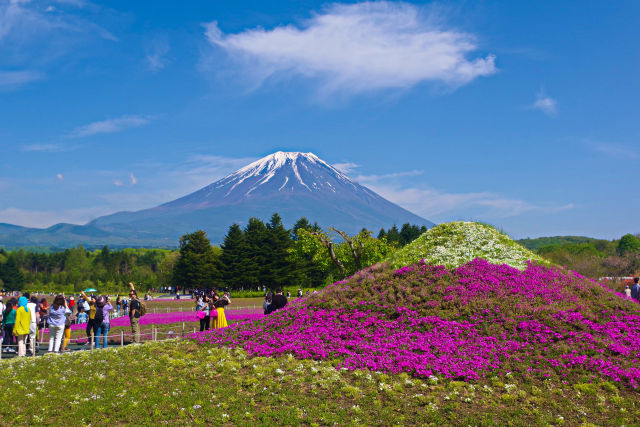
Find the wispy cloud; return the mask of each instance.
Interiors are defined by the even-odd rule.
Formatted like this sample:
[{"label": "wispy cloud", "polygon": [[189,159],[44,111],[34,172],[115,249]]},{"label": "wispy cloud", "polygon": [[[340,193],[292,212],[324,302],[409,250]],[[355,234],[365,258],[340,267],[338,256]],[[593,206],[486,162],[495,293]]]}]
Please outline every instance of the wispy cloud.
[{"label": "wispy cloud", "polygon": [[454,216],[471,216],[472,212],[488,218],[505,218],[517,216],[529,212],[552,213],[575,208],[572,203],[559,205],[547,203],[542,205],[530,203],[526,201],[507,197],[491,192],[448,193],[433,189],[407,188],[395,185],[378,185],[374,184],[368,186],[382,196],[425,218],[436,218],[443,215]]},{"label": "wispy cloud", "polygon": [[418,176],[423,174],[424,172],[420,170],[410,170],[412,171],[407,171],[391,173],[387,174],[380,174],[360,175],[355,177],[356,180],[364,184],[371,185],[376,184],[382,181],[386,181],[400,178],[405,177],[413,177]]},{"label": "wispy cloud", "polygon": [[345,162],[341,163],[337,163],[333,164],[333,167],[346,174],[350,173],[360,166],[360,165],[357,164],[352,162]]},{"label": "wispy cloud", "polygon": [[65,179],[64,178],[63,174],[59,173],[56,176],[57,179],[61,181]]},{"label": "wispy cloud", "polygon": [[595,151],[602,154],[606,155],[610,157],[621,159],[635,159],[640,157],[638,151],[626,145],[614,143],[598,141],[594,141],[589,139],[583,141]]},{"label": "wispy cloud", "polygon": [[548,116],[553,117],[557,116],[557,104],[556,100],[548,96],[541,90],[536,96],[536,100],[530,107],[530,108],[541,111]]},{"label": "wispy cloud", "polygon": [[116,118],[93,122],[87,125],[82,126],[75,129],[67,135],[68,137],[77,138],[95,135],[97,134],[116,133],[131,128],[140,127],[146,125],[152,121],[153,117],[149,116],[129,115]]},{"label": "wispy cloud", "polygon": [[138,182],[138,180],[134,174],[135,173],[130,173],[130,175],[129,176],[131,185],[136,185]]},{"label": "wispy cloud", "polygon": [[205,24],[206,37],[211,45],[222,50],[258,85],[271,76],[282,74],[317,79],[325,92],[354,94],[383,89],[405,89],[424,82],[431,82],[454,87],[465,84],[481,76],[487,76],[496,72],[494,55],[470,57],[478,48],[475,35],[446,27],[436,12],[407,3],[382,1],[353,4],[334,4],[299,25],[282,26],[269,30],[261,28],[251,29],[235,34],[223,34],[216,21]]},{"label": "wispy cloud", "polygon": [[98,207],[71,209],[65,210],[61,209],[57,210],[32,210],[13,207],[10,207],[0,210],[0,222],[8,223],[27,227],[44,228],[60,223],[84,224],[97,217],[106,213],[103,207]]},{"label": "wispy cloud", "polygon": [[45,74],[41,72],[32,70],[6,71],[0,71],[0,90],[11,90],[19,88],[26,84],[44,79]]},{"label": "wispy cloud", "polygon": [[61,152],[72,151],[80,147],[80,146],[76,144],[54,143],[35,143],[22,146],[22,150],[28,152]]},{"label": "wispy cloud", "polygon": [[158,36],[154,38],[148,46],[147,45],[145,60],[149,69],[154,72],[165,68],[169,61],[166,55],[169,53],[170,47],[167,38]]}]

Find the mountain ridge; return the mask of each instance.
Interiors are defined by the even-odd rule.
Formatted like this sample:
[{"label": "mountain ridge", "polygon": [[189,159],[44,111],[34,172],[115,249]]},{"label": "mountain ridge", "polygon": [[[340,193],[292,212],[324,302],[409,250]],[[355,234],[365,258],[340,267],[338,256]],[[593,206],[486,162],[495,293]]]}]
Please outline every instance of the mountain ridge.
[{"label": "mountain ridge", "polygon": [[279,213],[288,228],[303,215],[325,227],[334,226],[350,233],[356,233],[364,227],[373,231],[405,222],[432,227],[434,223],[418,216],[378,195],[312,153],[279,151],[249,164],[226,176],[192,193],[154,207],[137,211],[122,211],[97,218],[84,225],[58,224],[46,229],[0,229],[0,245],[55,245],[74,246],[78,244],[93,245],[104,244],[161,247],[176,246],[181,235],[200,229],[205,230],[213,243],[221,243],[229,226],[234,223],[245,224],[251,216],[267,220],[275,211]]}]

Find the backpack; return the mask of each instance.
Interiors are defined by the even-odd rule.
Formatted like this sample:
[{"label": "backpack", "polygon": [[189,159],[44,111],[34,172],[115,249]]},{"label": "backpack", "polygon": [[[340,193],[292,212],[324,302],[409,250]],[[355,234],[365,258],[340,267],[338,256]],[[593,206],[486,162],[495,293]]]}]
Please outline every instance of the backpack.
[{"label": "backpack", "polygon": [[147,310],[146,304],[141,300],[138,300],[140,309],[140,315],[141,317],[146,314]]},{"label": "backpack", "polygon": [[94,323],[98,325],[98,326],[102,324],[104,319],[103,311],[101,307],[96,307],[96,310],[94,318]]}]

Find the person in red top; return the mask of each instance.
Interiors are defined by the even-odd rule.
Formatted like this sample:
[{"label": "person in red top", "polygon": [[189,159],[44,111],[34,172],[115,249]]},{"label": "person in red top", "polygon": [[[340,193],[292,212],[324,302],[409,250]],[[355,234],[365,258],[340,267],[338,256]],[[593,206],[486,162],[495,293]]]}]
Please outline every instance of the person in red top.
[{"label": "person in red top", "polygon": [[42,325],[38,326],[45,329],[47,322],[47,320],[48,306],[46,298],[42,298],[40,302],[39,310],[40,314],[40,318]]}]

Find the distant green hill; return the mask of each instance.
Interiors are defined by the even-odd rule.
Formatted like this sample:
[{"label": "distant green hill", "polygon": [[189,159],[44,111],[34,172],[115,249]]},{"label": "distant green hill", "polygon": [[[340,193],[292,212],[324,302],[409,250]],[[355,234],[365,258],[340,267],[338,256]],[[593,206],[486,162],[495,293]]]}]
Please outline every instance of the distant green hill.
[{"label": "distant green hill", "polygon": [[545,246],[554,245],[574,244],[589,243],[593,243],[601,239],[598,239],[582,236],[554,236],[550,237],[542,237],[530,239],[529,238],[517,240],[517,242],[529,250],[536,251]]}]

